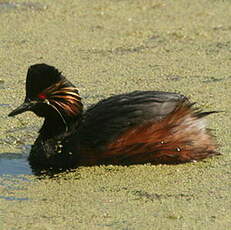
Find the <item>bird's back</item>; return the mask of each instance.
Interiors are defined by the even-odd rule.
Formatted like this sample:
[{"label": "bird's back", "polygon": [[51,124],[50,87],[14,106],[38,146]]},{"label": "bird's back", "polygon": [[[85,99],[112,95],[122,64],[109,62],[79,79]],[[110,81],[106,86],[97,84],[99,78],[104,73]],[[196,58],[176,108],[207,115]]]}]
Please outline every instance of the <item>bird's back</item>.
[{"label": "bird's back", "polygon": [[127,130],[133,127],[141,126],[149,122],[149,121],[156,122],[164,118],[176,108],[180,104],[188,100],[185,96],[175,93],[156,91],[135,91],[130,93],[112,96],[99,102],[88,109],[83,116],[83,121],[76,134],[78,140],[79,139],[82,144],[94,148],[100,148],[104,149],[106,145],[118,137]]},{"label": "bird's back", "polygon": [[78,149],[78,156],[79,164],[85,165],[102,164],[116,164],[153,163],[180,163],[200,160],[218,154],[216,150],[216,145],[205,124],[203,117],[213,112],[201,112],[197,109],[193,107],[193,103],[190,103],[186,97],[180,94],[155,91],[136,91],[131,93],[113,96],[107,99],[101,101],[87,110],[84,115],[83,121],[76,133],[72,138],[73,150]]}]

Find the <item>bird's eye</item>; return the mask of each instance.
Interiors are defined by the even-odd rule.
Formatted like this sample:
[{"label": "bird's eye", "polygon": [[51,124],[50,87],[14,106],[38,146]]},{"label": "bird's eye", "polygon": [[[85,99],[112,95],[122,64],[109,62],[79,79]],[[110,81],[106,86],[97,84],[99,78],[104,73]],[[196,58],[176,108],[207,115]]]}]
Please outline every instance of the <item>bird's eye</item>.
[{"label": "bird's eye", "polygon": [[47,98],[47,95],[43,93],[39,93],[41,94],[38,94],[38,98],[42,100],[43,100]]}]

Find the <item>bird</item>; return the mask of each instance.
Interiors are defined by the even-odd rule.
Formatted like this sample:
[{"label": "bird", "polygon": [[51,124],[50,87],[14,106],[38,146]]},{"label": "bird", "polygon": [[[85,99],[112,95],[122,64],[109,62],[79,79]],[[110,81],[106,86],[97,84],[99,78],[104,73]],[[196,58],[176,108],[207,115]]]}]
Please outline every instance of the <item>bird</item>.
[{"label": "bird", "polygon": [[43,63],[33,65],[28,68],[26,80],[26,95],[23,104],[12,111],[8,116],[13,116],[29,111],[45,119],[37,138],[31,149],[28,159],[32,170],[39,172],[53,170],[66,170],[76,168],[80,166],[107,165],[126,165],[151,163],[152,164],[177,164],[197,161],[220,154],[217,150],[217,144],[214,136],[206,125],[205,117],[210,114],[216,113],[217,111],[204,112],[193,103],[185,96],[174,92],[152,91],[135,91],[111,96],[102,100],[86,109],[83,108],[83,103],[78,90],[56,67]]}]

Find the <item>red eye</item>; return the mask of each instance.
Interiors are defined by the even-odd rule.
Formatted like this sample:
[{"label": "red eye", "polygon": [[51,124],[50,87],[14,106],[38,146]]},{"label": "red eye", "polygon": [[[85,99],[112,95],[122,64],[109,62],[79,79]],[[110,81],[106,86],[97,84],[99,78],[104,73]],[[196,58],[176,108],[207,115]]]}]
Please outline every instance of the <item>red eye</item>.
[{"label": "red eye", "polygon": [[38,98],[43,100],[47,98],[47,97],[44,93],[40,93],[38,96]]}]

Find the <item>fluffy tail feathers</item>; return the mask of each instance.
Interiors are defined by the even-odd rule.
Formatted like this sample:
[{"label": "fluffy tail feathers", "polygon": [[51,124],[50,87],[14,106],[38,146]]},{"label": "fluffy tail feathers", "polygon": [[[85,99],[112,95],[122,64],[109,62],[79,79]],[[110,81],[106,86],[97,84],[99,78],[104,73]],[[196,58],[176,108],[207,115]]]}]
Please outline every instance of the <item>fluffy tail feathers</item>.
[{"label": "fluffy tail feathers", "polygon": [[160,121],[156,122],[151,121],[143,125],[131,129],[122,134],[118,139],[108,146],[107,151],[103,153],[102,157],[106,162],[109,161],[113,163],[123,164],[138,163],[145,163],[149,162],[155,164],[163,163],[166,164],[173,164],[193,161],[197,161],[216,155],[220,155],[217,151],[217,145],[211,132],[206,126],[205,116],[216,112],[218,111],[202,112],[194,107],[193,104],[186,101],[178,105],[173,111]]}]

